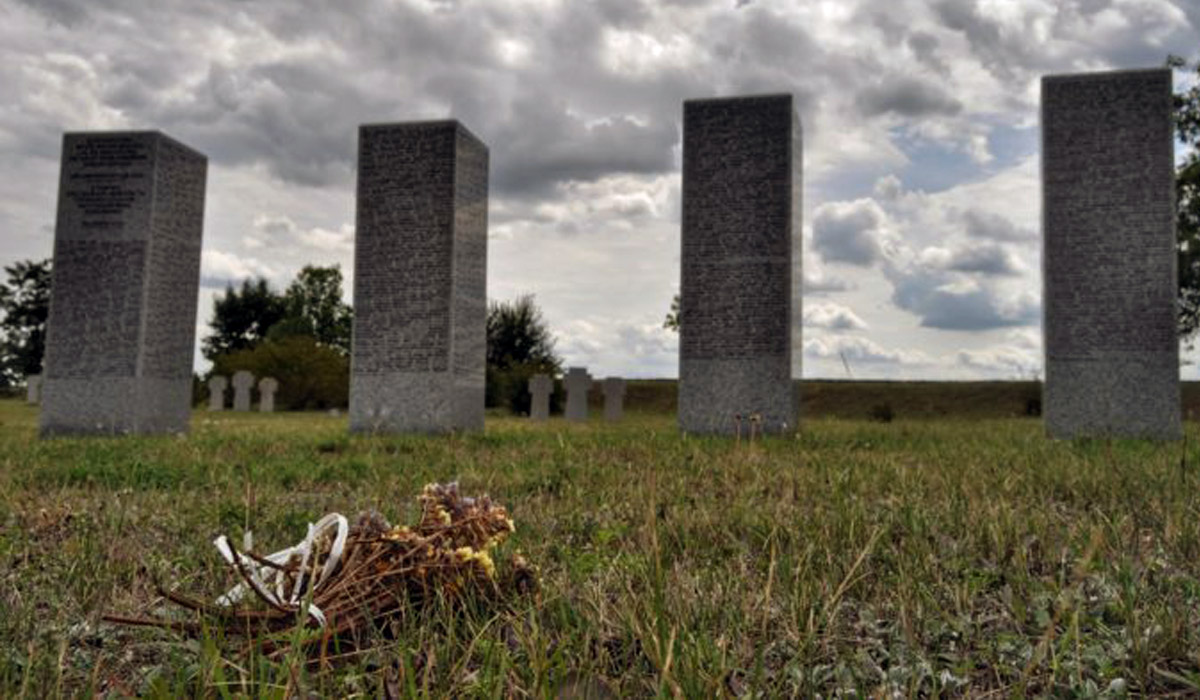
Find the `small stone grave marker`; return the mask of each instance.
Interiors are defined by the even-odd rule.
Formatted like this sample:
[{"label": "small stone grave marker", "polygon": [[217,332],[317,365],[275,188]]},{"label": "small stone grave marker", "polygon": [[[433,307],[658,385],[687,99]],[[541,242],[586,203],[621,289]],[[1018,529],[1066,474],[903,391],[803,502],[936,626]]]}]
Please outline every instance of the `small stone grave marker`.
[{"label": "small stone grave marker", "polygon": [[620,421],[623,416],[623,401],[626,389],[626,383],[624,379],[616,377],[611,377],[604,380],[602,385],[605,400],[604,407],[604,416],[606,421]]},{"label": "small stone grave marker", "polygon": [[586,368],[578,367],[571,367],[568,371],[564,379],[567,395],[565,416],[568,421],[583,422],[588,419],[588,394],[593,382],[592,378],[587,372]]},{"label": "small stone grave marker", "polygon": [[554,389],[554,383],[551,377],[545,374],[535,374],[529,379],[528,389],[531,396],[530,413],[530,419],[536,421],[546,421],[549,417],[550,398]]},{"label": "small stone grave marker", "polygon": [[208,380],[207,385],[209,392],[209,405],[208,407],[210,411],[222,411],[225,407],[225,392],[228,385],[228,380],[225,376],[215,375]]},{"label": "small stone grave marker", "polygon": [[265,377],[257,383],[260,394],[260,412],[274,412],[275,408],[275,395],[278,389],[279,385],[278,381],[271,377]]},{"label": "small stone grave marker", "polygon": [[251,390],[254,385],[254,376],[249,371],[243,370],[239,370],[233,374],[232,380],[232,384],[234,388],[233,411],[249,411],[251,404]]},{"label": "small stone grave marker", "polygon": [[42,376],[39,374],[33,374],[26,377],[27,387],[27,403],[33,405],[39,404],[41,400]]}]

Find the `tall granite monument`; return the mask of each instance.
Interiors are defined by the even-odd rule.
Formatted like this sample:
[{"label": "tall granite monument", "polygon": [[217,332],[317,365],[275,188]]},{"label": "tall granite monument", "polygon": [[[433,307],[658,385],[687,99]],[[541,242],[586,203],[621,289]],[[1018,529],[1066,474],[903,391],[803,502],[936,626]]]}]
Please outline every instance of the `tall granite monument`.
[{"label": "tall granite monument", "polygon": [[428,432],[483,428],[486,349],[486,282],[488,151],[485,145],[455,120],[362,126],[359,135],[354,307],[350,417],[351,431]]},{"label": "tall granite monument", "polygon": [[1042,149],[1045,378],[1043,407],[1047,434],[1057,438],[1111,435],[1169,439],[1181,437],[1179,353],[1175,314],[1176,270],[1171,70],[1151,69],[1043,77],[1042,84]]},{"label": "tall granite monument", "polygon": [[777,433],[795,429],[800,399],[792,377],[800,377],[801,253],[802,133],[790,94],[685,101],[683,113],[683,186],[679,412],[679,426],[685,432],[733,434],[737,414],[761,413],[765,431]]},{"label": "tall granite monument", "polygon": [[191,403],[193,358],[207,164],[206,157],[157,131],[68,133],[64,136],[53,262],[53,289],[47,326],[43,396],[40,427],[42,435],[69,433],[166,433],[187,431]]}]

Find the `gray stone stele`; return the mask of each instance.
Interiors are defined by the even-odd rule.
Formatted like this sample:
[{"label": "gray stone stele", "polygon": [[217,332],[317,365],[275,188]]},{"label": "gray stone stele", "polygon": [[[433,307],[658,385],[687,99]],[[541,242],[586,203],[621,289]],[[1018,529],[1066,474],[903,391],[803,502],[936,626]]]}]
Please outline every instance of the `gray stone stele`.
[{"label": "gray stone stele", "polygon": [[260,400],[260,412],[275,412],[275,395],[279,387],[278,381],[272,377],[265,377],[259,381],[258,385]]},{"label": "gray stone stele", "polygon": [[244,370],[239,370],[232,375],[231,383],[234,389],[233,404],[232,410],[237,411],[250,411],[252,402],[251,397],[251,391],[255,384],[255,378],[251,372]]},{"label": "gray stone stele", "polygon": [[583,422],[588,420],[588,394],[593,384],[593,379],[587,372],[586,368],[576,367],[570,367],[567,372],[563,381],[566,392],[566,405],[564,413],[566,420],[574,422]]},{"label": "gray stone stele", "polygon": [[554,383],[552,378],[545,374],[535,374],[528,380],[528,390],[531,396],[530,411],[530,419],[534,421],[546,421],[549,417],[550,398],[554,390]]},{"label": "gray stone stele", "polygon": [[41,400],[42,378],[41,374],[33,374],[26,377],[27,392],[26,399],[27,403],[33,405],[39,404]]},{"label": "gray stone stele", "polygon": [[1175,298],[1177,292],[1171,71],[1165,68],[1043,77],[1042,84],[1042,158],[1045,375],[1043,410],[1047,434],[1054,439],[1112,435],[1172,440],[1181,437],[1181,404]]},{"label": "gray stone stele", "polygon": [[191,409],[192,373],[207,168],[207,158],[158,131],[69,133],[64,135],[53,261],[53,289],[47,326],[41,434],[146,434],[187,432]]},{"label": "gray stone stele", "polygon": [[354,319],[351,368],[350,429],[355,432],[431,433],[482,429],[484,423],[488,172],[489,158],[486,146],[455,120],[361,126],[359,137],[355,258]]},{"label": "gray stone stele", "polygon": [[606,421],[620,421],[623,417],[623,402],[626,391],[626,383],[623,378],[611,377],[605,379],[602,384],[604,399],[604,416]]},{"label": "gray stone stele", "polygon": [[209,402],[208,409],[211,411],[222,411],[225,407],[225,394],[228,384],[228,380],[225,376],[215,375],[208,380],[207,385],[209,392]]},{"label": "gray stone stele", "polygon": [[777,433],[795,430],[799,409],[798,379],[800,375],[801,255],[802,133],[790,94],[685,101],[683,112],[683,185],[680,343],[679,426],[687,433],[734,434],[738,415],[762,414],[764,431]]}]

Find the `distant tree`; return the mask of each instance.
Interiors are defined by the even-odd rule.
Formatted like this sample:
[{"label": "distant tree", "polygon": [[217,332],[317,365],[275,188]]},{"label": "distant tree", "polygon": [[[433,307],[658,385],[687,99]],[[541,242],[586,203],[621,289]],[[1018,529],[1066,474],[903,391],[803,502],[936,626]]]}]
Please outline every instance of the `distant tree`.
[{"label": "distant tree", "polygon": [[487,391],[486,402],[488,406],[506,406],[517,414],[529,412],[530,398],[527,388],[528,379],[539,372],[554,376],[561,371],[561,359],[555,354],[553,337],[532,295],[523,295],[512,301],[493,301],[489,303],[487,319]]},{"label": "distant tree", "polygon": [[[1179,293],[1178,302],[1178,324],[1180,336],[1191,339],[1200,328],[1200,61],[1192,67],[1197,82],[1190,88],[1174,94],[1174,109],[1176,136],[1189,148],[1176,172],[1176,194],[1177,216]],[[1178,69],[1187,69],[1186,61],[1176,56],[1169,56],[1167,66]]]},{"label": "distant tree", "polygon": [[0,386],[8,387],[23,383],[25,376],[42,373],[45,344],[45,334],[51,291],[51,258],[40,261],[24,260],[5,267],[7,282],[0,285],[0,312],[4,313],[0,325]]},{"label": "distant tree", "polygon": [[213,331],[202,340],[202,354],[212,362],[221,355],[252,348],[266,338],[268,331],[285,317],[287,306],[283,297],[270,289],[266,279],[244,280],[239,290],[228,284],[224,295],[215,300],[212,320],[208,324]]},{"label": "distant tree", "polygon": [[308,335],[320,344],[334,349],[344,356],[349,356],[353,313],[351,307],[342,301],[342,287],[343,277],[338,265],[327,267],[305,266],[285,292],[284,299],[285,314],[283,319],[268,331],[268,335],[275,338],[297,335]]},{"label": "distant tree", "polygon": [[676,293],[673,298],[670,307],[663,324],[663,328],[673,331],[678,333],[680,328],[680,311],[681,297],[679,293]]}]

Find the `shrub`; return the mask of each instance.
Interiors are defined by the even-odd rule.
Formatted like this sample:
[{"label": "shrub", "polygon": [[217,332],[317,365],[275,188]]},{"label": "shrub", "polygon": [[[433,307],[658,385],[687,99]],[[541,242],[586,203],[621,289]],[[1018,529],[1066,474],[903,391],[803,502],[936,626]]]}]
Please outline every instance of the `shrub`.
[{"label": "shrub", "polygon": [[889,423],[893,421],[895,416],[894,411],[890,403],[886,402],[872,406],[868,414],[869,418],[874,421],[885,423]]},{"label": "shrub", "polygon": [[250,371],[258,381],[267,376],[273,377],[280,383],[276,398],[276,408],[287,410],[318,410],[348,406],[349,392],[349,361],[334,348],[319,344],[311,337],[299,335],[265,340],[253,348],[217,356],[211,373],[232,377],[233,373],[240,370]]},{"label": "shrub", "polygon": [[554,377],[554,370],[539,364],[528,363],[501,368],[489,367],[486,376],[486,398],[485,402],[488,407],[507,407],[514,415],[529,415],[532,398],[528,390],[529,379],[539,373],[548,374],[555,379],[555,386],[550,398],[550,409],[552,413],[560,411],[563,392],[561,381]]},{"label": "shrub", "polygon": [[[561,367],[561,362],[554,351],[554,339],[532,295],[523,295],[512,301],[490,301],[487,318],[487,358],[485,404],[489,407],[505,407],[517,415],[529,413],[531,399],[527,389],[529,378],[538,373],[556,376]],[[552,395],[552,411],[557,398]]]}]

